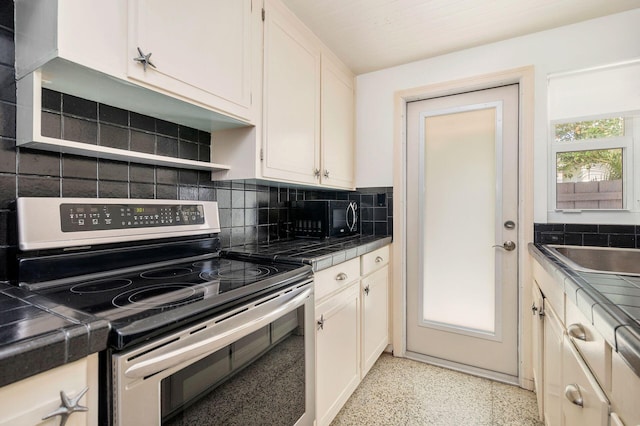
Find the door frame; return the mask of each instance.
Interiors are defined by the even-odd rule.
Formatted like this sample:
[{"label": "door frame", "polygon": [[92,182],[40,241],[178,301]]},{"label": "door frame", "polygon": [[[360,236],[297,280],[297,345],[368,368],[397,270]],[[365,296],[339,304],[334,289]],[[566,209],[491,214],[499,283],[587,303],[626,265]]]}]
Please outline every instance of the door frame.
[{"label": "door frame", "polygon": [[531,315],[526,315],[528,307],[531,303],[531,272],[527,244],[533,241],[533,216],[534,94],[534,83],[535,75],[533,65],[463,79],[444,82],[408,89],[396,92],[394,98],[394,175],[393,179],[394,195],[393,211],[394,221],[393,267],[392,276],[392,343],[394,356],[406,357],[406,208],[406,129],[407,103],[410,102],[492,88],[515,83],[519,84],[519,88],[518,207],[518,235],[516,243],[520,249],[518,255],[518,338],[517,349],[519,354],[518,379],[520,387],[533,390],[531,346],[530,338],[532,328]]}]

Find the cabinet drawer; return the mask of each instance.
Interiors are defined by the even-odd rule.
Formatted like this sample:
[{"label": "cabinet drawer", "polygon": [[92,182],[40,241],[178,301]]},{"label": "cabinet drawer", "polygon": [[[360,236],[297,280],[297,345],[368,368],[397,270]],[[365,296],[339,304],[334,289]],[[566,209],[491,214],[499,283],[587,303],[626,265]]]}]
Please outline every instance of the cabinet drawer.
[{"label": "cabinet drawer", "polygon": [[360,275],[360,262],[358,258],[353,259],[348,261],[324,270],[315,273],[315,296],[316,300],[320,300],[326,296],[336,291],[346,287],[349,284],[359,279]]},{"label": "cabinet drawer", "polygon": [[639,402],[640,388],[640,379],[627,365],[620,355],[614,352],[612,355],[612,410],[616,412],[623,424],[628,425],[640,425],[640,406]]},{"label": "cabinet drawer", "polygon": [[588,366],[591,370],[603,389],[607,390],[611,390],[611,349],[600,334],[582,312],[573,303],[567,302],[565,309],[567,334],[583,357]]},{"label": "cabinet drawer", "polygon": [[563,344],[562,373],[562,410],[564,417],[564,424],[569,425],[594,426],[608,425],[609,407],[609,402],[598,384],[568,337],[565,337]]},{"label": "cabinet drawer", "polygon": [[375,270],[389,263],[389,245],[381,248],[374,251],[361,256],[361,266],[362,276],[366,275]]}]

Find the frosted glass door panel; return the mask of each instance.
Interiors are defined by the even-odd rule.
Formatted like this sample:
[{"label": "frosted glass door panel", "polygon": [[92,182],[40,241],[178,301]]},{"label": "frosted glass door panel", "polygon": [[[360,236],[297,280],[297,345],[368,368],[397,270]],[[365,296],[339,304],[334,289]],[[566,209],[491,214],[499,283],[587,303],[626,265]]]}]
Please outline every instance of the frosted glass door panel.
[{"label": "frosted glass door panel", "polygon": [[[496,107],[426,117],[424,125],[424,219],[424,265],[423,320],[448,326],[494,333],[495,329],[495,250],[492,246],[495,240],[496,170]],[[453,276],[451,267],[459,261],[465,261]]]}]

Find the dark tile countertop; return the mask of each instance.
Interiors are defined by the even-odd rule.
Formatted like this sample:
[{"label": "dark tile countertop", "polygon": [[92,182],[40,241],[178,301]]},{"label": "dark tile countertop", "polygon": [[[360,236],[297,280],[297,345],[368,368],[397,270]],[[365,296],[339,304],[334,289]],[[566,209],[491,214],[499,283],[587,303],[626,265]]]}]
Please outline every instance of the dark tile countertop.
[{"label": "dark tile countertop", "polygon": [[[106,349],[110,324],[106,321],[54,303],[45,298],[18,287],[0,282],[0,386],[6,385]],[[229,251],[242,256],[275,259],[312,265],[314,271],[321,270],[372,251],[390,243],[391,237],[358,236],[323,240],[300,240],[284,241],[267,245],[249,245]]]},{"label": "dark tile countertop", "polygon": [[15,286],[0,283],[0,387],[11,383],[85,357],[90,354],[106,349],[109,326],[109,322],[52,303],[46,299]]},{"label": "dark tile countertop", "polygon": [[316,272],[330,267],[370,252],[389,244],[393,241],[391,236],[354,236],[350,237],[331,238],[323,240],[305,239],[298,239],[265,244],[246,245],[242,247],[235,247],[224,252],[247,256],[249,258],[262,258],[298,262],[311,265]]},{"label": "dark tile countertop", "polygon": [[569,298],[592,323],[612,348],[616,350],[634,372],[640,377],[640,277],[598,273],[591,273],[574,270],[553,256],[544,245],[529,243],[529,252],[557,281],[562,283],[565,295]]}]

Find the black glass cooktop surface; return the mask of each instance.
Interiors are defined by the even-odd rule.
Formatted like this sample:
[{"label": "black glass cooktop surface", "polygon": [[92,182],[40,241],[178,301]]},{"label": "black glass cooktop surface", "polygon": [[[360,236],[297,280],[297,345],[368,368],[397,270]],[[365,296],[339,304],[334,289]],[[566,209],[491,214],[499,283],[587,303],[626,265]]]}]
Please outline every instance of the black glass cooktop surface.
[{"label": "black glass cooktop surface", "polygon": [[279,262],[248,262],[241,260],[212,256],[184,261],[166,262],[146,268],[133,268],[124,272],[116,272],[92,279],[72,280],[62,283],[55,283],[50,286],[39,285],[35,292],[58,304],[106,319],[111,323],[112,330],[110,343],[115,349],[120,349],[216,313],[231,309],[241,303],[270,293],[299,282],[311,274],[311,267]]}]

